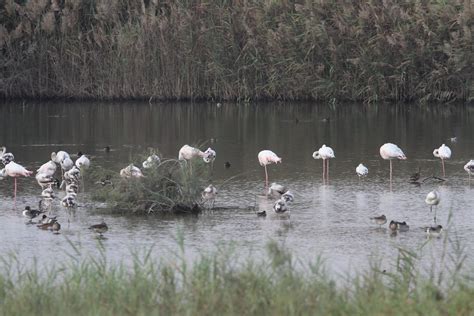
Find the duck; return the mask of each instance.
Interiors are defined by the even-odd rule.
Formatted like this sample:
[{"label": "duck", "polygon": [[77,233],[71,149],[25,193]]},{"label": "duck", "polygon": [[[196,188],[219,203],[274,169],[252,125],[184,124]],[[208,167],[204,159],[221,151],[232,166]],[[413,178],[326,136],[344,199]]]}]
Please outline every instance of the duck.
[{"label": "duck", "polygon": [[104,220],[101,220],[103,221],[99,224],[91,225],[89,228],[89,229],[94,231],[94,232],[99,234],[101,236],[106,232],[108,231],[108,227]]}]

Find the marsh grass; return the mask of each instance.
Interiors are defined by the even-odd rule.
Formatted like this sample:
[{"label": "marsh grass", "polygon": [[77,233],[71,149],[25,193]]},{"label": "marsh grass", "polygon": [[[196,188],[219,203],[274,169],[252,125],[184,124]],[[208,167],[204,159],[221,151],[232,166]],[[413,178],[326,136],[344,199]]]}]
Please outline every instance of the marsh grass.
[{"label": "marsh grass", "polygon": [[[112,208],[139,214],[162,213],[188,213],[195,214],[201,212],[202,202],[201,194],[208,183],[210,168],[200,159],[194,159],[190,161],[180,161],[173,159],[164,160],[158,165],[148,169],[143,169],[140,161],[146,160],[146,156],[142,156],[137,161],[136,166],[141,167],[144,177],[140,178],[120,178],[118,171],[112,171],[99,167],[90,168],[85,176],[95,185],[92,195],[93,200],[105,202]],[[106,178],[111,181],[113,185],[103,185],[97,183]]]},{"label": "marsh grass", "polygon": [[5,0],[0,5],[0,96],[12,97],[127,99],[215,99],[244,101],[269,99],[276,100],[326,100],[333,105],[342,100],[373,102],[384,100],[429,102],[434,101],[472,101],[474,88],[472,80],[473,46],[472,22],[473,10],[471,0],[423,0],[349,1],[339,0],[299,1],[250,0],[238,1],[136,0],[69,0],[61,1]]},{"label": "marsh grass", "polygon": [[415,253],[399,248],[397,260],[390,272],[383,271],[378,264],[372,264],[367,270],[339,283],[329,277],[321,260],[296,267],[296,260],[291,253],[274,242],[269,242],[266,254],[261,260],[242,259],[236,264],[236,257],[230,249],[201,256],[191,264],[184,259],[184,245],[179,246],[179,252],[158,263],[151,255],[152,249],[131,256],[131,264],[110,264],[103,250],[95,257],[76,260],[41,270],[36,263],[26,267],[13,256],[3,256],[0,265],[0,313],[6,315],[72,315],[121,315],[125,314],[142,315],[154,314],[177,315],[291,315],[313,314],[320,315],[472,315],[474,308],[474,289],[472,281],[468,276],[460,274],[445,276],[452,279],[448,286],[442,286],[420,273]]}]

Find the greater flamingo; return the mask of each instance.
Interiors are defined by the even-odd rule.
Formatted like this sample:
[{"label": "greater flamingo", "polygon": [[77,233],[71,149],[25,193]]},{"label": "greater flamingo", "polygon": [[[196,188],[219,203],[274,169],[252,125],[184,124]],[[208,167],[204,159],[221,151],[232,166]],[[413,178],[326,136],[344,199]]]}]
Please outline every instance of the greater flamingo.
[{"label": "greater flamingo", "polygon": [[204,203],[209,203],[209,204],[212,209],[214,207],[215,199],[217,196],[218,192],[217,188],[215,188],[212,184],[207,187],[206,187],[202,193],[203,204]]},{"label": "greater flamingo", "polygon": [[335,158],[334,152],[332,148],[327,146],[323,144],[323,145],[319,150],[315,151],[312,155],[314,159],[322,159],[323,161],[323,179],[325,178],[329,178],[329,159],[331,158]]},{"label": "greater flamingo", "polygon": [[84,168],[85,169],[89,168],[90,164],[90,160],[86,156],[81,153],[78,153],[79,158],[75,161],[75,164],[77,168],[82,169]]},{"label": "greater flamingo", "polygon": [[[430,192],[429,192],[426,197],[425,202],[426,204],[430,205],[430,212],[432,212],[432,210],[433,206],[437,206],[440,203],[441,199],[440,194],[435,190]],[[435,210],[434,221],[436,225],[436,208]]]},{"label": "greater flamingo", "polygon": [[55,174],[57,167],[56,163],[55,163],[51,160],[41,166],[37,171],[38,174],[43,174],[48,176],[52,176]]},{"label": "greater flamingo", "polygon": [[392,182],[392,160],[394,159],[405,160],[407,159],[405,155],[401,149],[396,145],[391,143],[386,143],[380,147],[380,153],[381,157],[385,160],[389,160],[390,162],[390,185]]},{"label": "greater flamingo", "polygon": [[155,154],[151,154],[142,164],[143,168],[147,169],[151,168],[155,166],[158,166],[161,162],[160,157]]},{"label": "greater flamingo", "polygon": [[205,157],[204,155],[203,160],[207,163],[211,163],[215,160],[216,156],[216,154],[215,150],[214,150],[209,147],[204,153]]},{"label": "greater flamingo", "polygon": [[444,160],[446,159],[450,159],[452,153],[450,148],[444,144],[442,144],[439,148],[434,150],[433,153],[434,156],[440,158],[442,163],[443,178],[444,176],[445,178],[445,171]]},{"label": "greater flamingo", "polygon": [[265,187],[268,187],[268,178],[267,165],[274,163],[277,164],[277,163],[281,163],[282,159],[283,158],[278,157],[275,153],[269,150],[263,150],[259,152],[258,156],[258,160],[261,166],[263,166],[265,170]]},{"label": "greater flamingo", "polygon": [[470,160],[464,167],[464,170],[468,173],[469,177],[469,185],[471,181],[471,175],[474,175],[474,160]]},{"label": "greater flamingo", "polygon": [[21,176],[28,177],[33,173],[32,171],[28,171],[27,169],[11,160],[5,167],[5,171],[8,176],[14,178],[14,198],[16,203],[17,183],[17,178]]},{"label": "greater flamingo", "polygon": [[360,179],[360,177],[362,177],[366,176],[368,173],[368,168],[364,165],[361,163],[356,167],[356,172]]},{"label": "greater flamingo", "polygon": [[14,161],[14,155],[11,153],[7,153],[6,151],[6,147],[2,147],[0,153],[0,162],[6,166],[9,162]]},{"label": "greater flamingo", "polygon": [[143,177],[143,175],[140,169],[132,164],[130,164],[130,165],[120,171],[120,176],[123,178],[138,178]]},{"label": "greater flamingo", "polygon": [[190,146],[189,145],[185,145],[179,150],[178,159],[181,160],[190,160],[194,158],[199,157],[203,158],[205,157],[205,153],[198,149]]}]

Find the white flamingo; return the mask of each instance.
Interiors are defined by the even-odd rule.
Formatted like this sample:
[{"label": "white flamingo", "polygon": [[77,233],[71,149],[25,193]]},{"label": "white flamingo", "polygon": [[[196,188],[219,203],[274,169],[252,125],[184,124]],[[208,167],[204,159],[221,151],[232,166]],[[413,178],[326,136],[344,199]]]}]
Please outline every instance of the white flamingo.
[{"label": "white flamingo", "polygon": [[42,165],[37,171],[38,174],[44,174],[49,176],[53,176],[55,173],[57,169],[57,165],[51,160]]},{"label": "white flamingo", "polygon": [[215,200],[217,196],[218,192],[217,188],[216,188],[211,184],[203,190],[202,195],[202,196],[203,203],[207,203],[211,206],[209,207],[212,208],[214,207]]},{"label": "white flamingo", "polygon": [[474,175],[474,160],[471,160],[464,166],[464,170],[468,173],[469,177],[469,185],[471,181],[471,175]]},{"label": "white flamingo", "polygon": [[263,150],[259,152],[258,156],[258,160],[261,166],[263,166],[265,170],[265,187],[268,187],[268,178],[267,165],[274,163],[277,164],[277,163],[281,163],[282,159],[283,158],[278,157],[275,153],[269,150]]},{"label": "white flamingo", "polygon": [[90,167],[90,160],[86,156],[81,153],[80,157],[75,161],[75,166],[80,169],[86,169]]},{"label": "white flamingo", "polygon": [[63,151],[59,151],[57,152],[52,152],[51,155],[51,160],[56,163],[60,164],[65,158],[70,158],[69,154],[67,152]]},{"label": "white flamingo", "polygon": [[21,176],[28,177],[33,174],[33,172],[28,170],[22,166],[18,164],[13,161],[10,161],[5,167],[5,171],[8,176],[14,178],[14,198],[16,203],[17,183],[17,178]]},{"label": "white flamingo", "polygon": [[[313,155],[312,155],[314,159],[322,159],[323,163],[323,179],[329,177],[329,159],[334,158],[335,158],[334,152],[332,148],[327,146],[323,144],[321,148],[313,153]],[[326,162],[327,159],[327,164]]]},{"label": "white flamingo", "polygon": [[450,159],[452,153],[450,148],[444,144],[442,144],[439,148],[434,150],[433,153],[434,156],[440,158],[442,163],[443,178],[444,176],[445,178],[445,171],[444,160],[446,159]]},{"label": "white flamingo", "polygon": [[360,177],[362,177],[367,176],[368,172],[368,168],[364,165],[361,162],[356,168],[356,172],[360,179]]},{"label": "white flamingo", "polygon": [[130,164],[130,165],[120,171],[120,176],[123,178],[138,178],[143,177],[143,175],[140,169],[132,164]]},{"label": "white flamingo", "polygon": [[390,185],[392,182],[392,160],[394,159],[405,160],[407,159],[405,155],[401,149],[396,145],[391,143],[386,143],[380,147],[380,153],[381,157],[385,160],[389,160],[390,162]]},{"label": "white flamingo", "polygon": [[184,145],[179,151],[178,158],[180,160],[190,160],[194,158],[199,157],[203,158],[206,157],[205,153],[200,150],[197,148],[192,147],[188,145]]},{"label": "white flamingo", "polygon": [[43,190],[49,187],[50,187],[58,181],[58,180],[55,179],[53,175],[51,175],[44,173],[37,173],[35,177],[38,183]]},{"label": "white flamingo", "polygon": [[[435,190],[430,192],[429,192],[426,197],[425,202],[426,204],[430,205],[430,212],[432,212],[432,210],[433,206],[437,206],[440,203],[441,199],[440,194]],[[436,210],[435,208],[434,222],[436,223]]]},{"label": "white flamingo", "polygon": [[74,167],[74,163],[72,159],[69,157],[65,157],[60,163],[61,169],[62,167],[63,172],[66,172],[70,170]]},{"label": "white flamingo", "polygon": [[11,153],[7,153],[6,151],[6,147],[2,147],[0,153],[0,162],[6,166],[9,162],[14,161],[14,155]]},{"label": "white flamingo", "polygon": [[151,154],[142,164],[142,165],[144,169],[148,169],[154,167],[154,166],[158,166],[161,162],[160,157],[155,154]]}]

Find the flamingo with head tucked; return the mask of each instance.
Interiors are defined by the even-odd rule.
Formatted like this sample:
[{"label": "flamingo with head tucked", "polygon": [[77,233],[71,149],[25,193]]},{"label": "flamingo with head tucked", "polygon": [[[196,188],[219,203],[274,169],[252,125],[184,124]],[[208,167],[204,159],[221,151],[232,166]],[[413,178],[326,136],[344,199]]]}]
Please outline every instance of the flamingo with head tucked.
[{"label": "flamingo with head tucked", "polygon": [[464,167],[464,170],[468,173],[469,177],[469,185],[471,180],[471,175],[474,175],[474,160],[470,160]]},{"label": "flamingo with head tucked", "polygon": [[258,160],[261,166],[263,166],[265,170],[265,187],[268,187],[268,178],[267,165],[274,163],[277,164],[277,163],[281,163],[282,159],[283,158],[278,157],[275,153],[269,150],[263,150],[259,152],[258,156]]},{"label": "flamingo with head tucked", "polygon": [[385,160],[389,160],[390,162],[390,185],[392,182],[392,161],[393,159],[406,160],[407,158],[403,152],[397,145],[390,143],[386,143],[380,147],[380,153],[381,157]]},{"label": "flamingo with head tucked", "polygon": [[14,178],[14,198],[16,202],[17,184],[17,178],[21,176],[28,177],[33,173],[32,171],[28,171],[27,169],[11,160],[5,167],[5,171],[8,176]]},{"label": "flamingo with head tucked", "polygon": [[315,151],[312,155],[314,159],[322,159],[323,163],[323,179],[328,178],[329,178],[329,159],[334,158],[335,158],[334,152],[332,148],[327,146],[323,144],[323,145],[319,150]]},{"label": "flamingo with head tucked", "polygon": [[442,163],[443,178],[444,176],[445,178],[445,171],[444,160],[446,159],[450,159],[452,153],[450,148],[444,144],[442,144],[439,148],[434,150],[433,153],[434,156],[440,158]]}]

